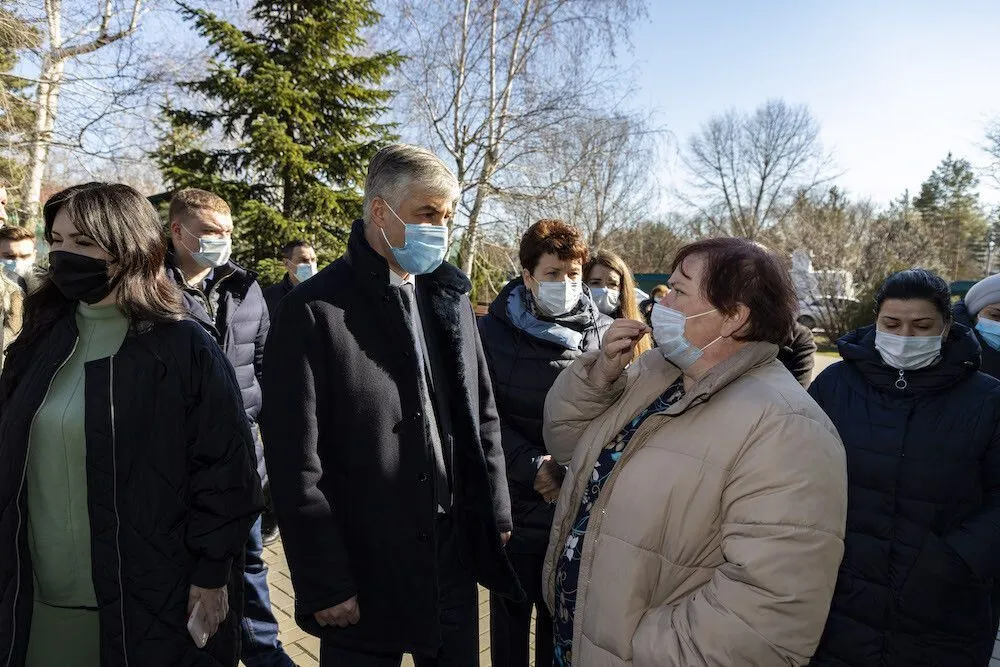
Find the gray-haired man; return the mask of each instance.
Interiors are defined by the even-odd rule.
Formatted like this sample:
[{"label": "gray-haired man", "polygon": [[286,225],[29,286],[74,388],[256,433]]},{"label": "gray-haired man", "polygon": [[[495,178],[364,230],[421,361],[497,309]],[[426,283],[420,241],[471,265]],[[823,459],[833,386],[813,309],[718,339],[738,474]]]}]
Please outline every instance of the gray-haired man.
[{"label": "gray-haired man", "polygon": [[273,497],[296,595],[296,618],[301,627],[322,638],[321,664],[339,667],[400,665],[403,653],[413,653],[417,665],[469,667],[479,661],[476,581],[501,594],[519,596],[520,590],[503,550],[512,524],[498,418],[484,356],[468,294],[471,286],[466,276],[443,260],[447,249],[447,228],[458,194],[458,181],[437,157],[423,148],[396,144],[380,151],[371,162],[365,186],[364,219],[354,223],[346,255],[287,295],[272,327],[265,353],[264,388],[270,398],[263,424]]}]

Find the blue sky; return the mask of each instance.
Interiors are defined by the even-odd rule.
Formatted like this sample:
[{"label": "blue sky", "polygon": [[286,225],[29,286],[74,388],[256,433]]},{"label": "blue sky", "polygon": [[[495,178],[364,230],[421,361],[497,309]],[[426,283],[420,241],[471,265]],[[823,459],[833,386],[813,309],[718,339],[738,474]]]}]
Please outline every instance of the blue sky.
[{"label": "blue sky", "polygon": [[[691,0],[651,0],[649,17],[633,34],[634,51],[622,60],[633,59],[639,88],[631,103],[638,109],[655,110],[657,120],[675,136],[659,175],[667,186],[679,182],[675,150],[709,117],[733,107],[750,110],[771,97],[807,105],[821,125],[824,144],[833,150],[837,166],[844,174],[836,181],[852,193],[886,203],[908,188],[913,192],[950,150],[978,165],[986,162],[981,150],[986,122],[1000,115],[1000,1],[996,0]],[[995,201],[998,194],[983,187],[984,198]]]}]

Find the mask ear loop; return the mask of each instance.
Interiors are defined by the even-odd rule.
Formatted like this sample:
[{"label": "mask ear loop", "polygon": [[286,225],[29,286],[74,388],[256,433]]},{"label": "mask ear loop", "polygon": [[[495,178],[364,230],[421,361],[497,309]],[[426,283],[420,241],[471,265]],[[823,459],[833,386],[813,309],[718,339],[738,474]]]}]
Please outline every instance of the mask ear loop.
[{"label": "mask ear loop", "polygon": [[406,247],[406,237],[405,232],[406,228],[406,224],[388,203],[388,202],[382,199],[384,205],[404,228],[404,241],[403,246],[396,248],[389,242],[384,229],[380,227],[380,230],[386,243],[389,248],[398,250]]}]

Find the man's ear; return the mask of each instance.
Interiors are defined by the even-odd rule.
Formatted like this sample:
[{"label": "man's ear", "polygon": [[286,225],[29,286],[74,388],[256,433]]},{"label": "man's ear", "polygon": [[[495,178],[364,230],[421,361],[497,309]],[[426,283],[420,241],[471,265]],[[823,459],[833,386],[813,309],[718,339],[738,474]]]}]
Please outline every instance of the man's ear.
[{"label": "man's ear", "polygon": [[370,207],[370,221],[379,228],[384,230],[385,226],[385,221],[386,209],[384,201],[380,198],[374,198]]}]

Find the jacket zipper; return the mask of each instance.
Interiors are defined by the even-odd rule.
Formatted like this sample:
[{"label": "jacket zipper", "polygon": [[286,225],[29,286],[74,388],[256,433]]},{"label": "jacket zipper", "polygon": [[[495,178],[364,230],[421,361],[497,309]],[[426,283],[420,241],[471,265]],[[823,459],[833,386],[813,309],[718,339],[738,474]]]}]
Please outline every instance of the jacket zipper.
[{"label": "jacket zipper", "polygon": [[117,444],[114,381],[114,364],[115,354],[109,358],[110,369],[109,376],[109,396],[111,428],[113,475],[113,502],[116,522],[115,539],[115,545],[116,549],[120,606],[120,613],[122,628],[122,648],[125,665],[128,666],[127,645],[126,639],[125,600],[122,572],[122,554],[120,546],[120,535],[121,521],[119,513],[118,496],[117,451]]},{"label": "jacket zipper", "polygon": [[55,379],[75,353],[79,342],[78,336],[69,354],[60,364],[50,379],[42,400],[35,412],[29,425],[28,444],[20,482],[17,493],[16,507],[18,516],[14,547],[16,560],[15,577],[15,590],[12,611],[12,626],[11,643],[6,665],[10,667],[16,642],[17,610],[17,604],[20,592],[21,575],[20,577],[21,562],[19,546],[20,532],[23,521],[21,506],[21,499],[26,481],[26,476],[30,452],[30,432],[38,415],[45,403],[51,390],[52,385]]}]

